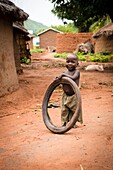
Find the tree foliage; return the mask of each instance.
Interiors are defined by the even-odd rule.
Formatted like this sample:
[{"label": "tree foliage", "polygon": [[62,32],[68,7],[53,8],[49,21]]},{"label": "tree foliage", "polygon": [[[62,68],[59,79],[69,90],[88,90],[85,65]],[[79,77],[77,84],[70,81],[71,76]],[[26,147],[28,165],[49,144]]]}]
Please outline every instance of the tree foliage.
[{"label": "tree foliage", "polygon": [[101,28],[107,24],[111,21],[109,17],[101,19],[100,19],[92,24],[89,29],[89,31],[95,33],[96,32]]},{"label": "tree foliage", "polygon": [[92,24],[100,19],[107,18],[105,17],[109,16],[113,22],[113,12],[112,7],[113,1],[111,0],[48,0],[54,4],[54,8],[52,11],[54,14],[58,16],[58,18],[62,19],[64,22],[65,24],[65,19],[73,21],[75,26],[78,27],[81,32],[85,31],[83,32],[89,31],[89,28]]},{"label": "tree foliage", "polygon": [[66,24],[65,26],[60,25],[58,26],[53,26],[51,27],[55,29],[66,33],[67,32],[75,33],[78,32],[78,28],[73,25],[75,24],[71,23],[70,24]]}]

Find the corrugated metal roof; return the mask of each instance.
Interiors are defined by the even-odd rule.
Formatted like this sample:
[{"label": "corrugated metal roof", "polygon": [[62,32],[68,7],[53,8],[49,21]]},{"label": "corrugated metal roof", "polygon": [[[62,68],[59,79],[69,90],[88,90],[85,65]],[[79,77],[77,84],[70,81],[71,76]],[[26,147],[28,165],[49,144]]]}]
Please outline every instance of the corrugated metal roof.
[{"label": "corrugated metal roof", "polygon": [[64,33],[60,31],[53,28],[49,28],[39,33],[38,36],[39,36],[44,33],[51,30],[58,33]]}]

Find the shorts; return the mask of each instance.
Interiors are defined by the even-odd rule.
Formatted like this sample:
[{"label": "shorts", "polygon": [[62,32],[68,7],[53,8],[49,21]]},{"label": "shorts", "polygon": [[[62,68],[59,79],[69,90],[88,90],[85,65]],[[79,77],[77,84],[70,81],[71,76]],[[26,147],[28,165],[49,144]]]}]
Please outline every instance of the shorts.
[{"label": "shorts", "polygon": [[[63,93],[62,98],[61,113],[61,121],[63,126],[65,122],[67,124],[71,119],[73,115],[74,114],[77,107],[77,103],[76,100],[77,102],[76,95],[75,94],[71,96],[70,96],[65,93]],[[82,114],[82,108],[81,106],[79,116],[77,121],[81,123],[82,124],[83,123]]]}]

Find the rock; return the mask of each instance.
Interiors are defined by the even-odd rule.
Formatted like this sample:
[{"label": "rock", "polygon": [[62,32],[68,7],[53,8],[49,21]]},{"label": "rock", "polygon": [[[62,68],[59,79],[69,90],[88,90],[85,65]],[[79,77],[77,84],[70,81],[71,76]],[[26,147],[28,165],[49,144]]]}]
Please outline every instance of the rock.
[{"label": "rock", "polygon": [[91,64],[93,65],[88,65],[85,69],[85,70],[90,71],[104,71],[103,65],[95,65]]},{"label": "rock", "polygon": [[80,44],[78,44],[78,45],[75,52],[83,52],[85,54],[90,53],[94,53],[94,46],[90,39],[85,42]]}]

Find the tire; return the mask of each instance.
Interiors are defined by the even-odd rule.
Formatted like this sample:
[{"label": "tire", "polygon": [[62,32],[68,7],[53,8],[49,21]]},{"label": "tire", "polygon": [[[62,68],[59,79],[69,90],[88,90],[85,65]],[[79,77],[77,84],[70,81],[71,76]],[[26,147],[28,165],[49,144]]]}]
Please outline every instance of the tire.
[{"label": "tire", "polygon": [[[62,134],[68,131],[73,127],[77,120],[80,112],[81,102],[81,98],[80,91],[78,87],[75,82],[71,79],[67,77],[63,77],[62,79],[57,79],[52,82],[47,89],[47,90],[44,96],[42,106],[42,110],[43,120],[47,128],[52,132],[56,134]],[[52,123],[48,113],[48,103],[53,91],[54,91],[56,87],[60,85],[61,84],[66,84],[70,85],[75,93],[75,94],[77,98],[77,107],[75,112],[72,118],[69,123],[65,126],[57,127]]]}]

